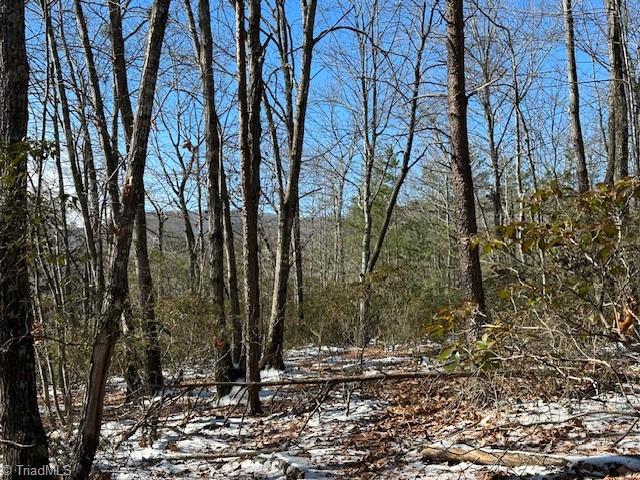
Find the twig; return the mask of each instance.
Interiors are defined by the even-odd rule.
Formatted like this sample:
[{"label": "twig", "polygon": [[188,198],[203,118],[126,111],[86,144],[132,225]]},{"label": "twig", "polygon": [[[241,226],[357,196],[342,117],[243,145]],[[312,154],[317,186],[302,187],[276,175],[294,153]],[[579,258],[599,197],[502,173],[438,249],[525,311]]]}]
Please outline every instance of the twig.
[{"label": "twig", "polygon": [[317,405],[307,418],[299,430],[296,436],[296,439],[300,437],[307,425],[311,419],[320,408],[326,399],[333,388],[333,385],[329,384],[326,387],[326,389],[320,397],[319,395],[319,400],[317,400]]},{"label": "twig", "polygon": [[23,449],[35,447],[36,443],[32,444],[26,445],[28,444],[23,444],[9,440],[4,439],[0,439],[0,444],[10,445],[17,448],[23,448]]},{"label": "twig", "polygon": [[613,446],[617,446],[623,439],[627,437],[640,420],[640,418],[636,418],[634,421],[624,434],[619,437],[613,444]]}]

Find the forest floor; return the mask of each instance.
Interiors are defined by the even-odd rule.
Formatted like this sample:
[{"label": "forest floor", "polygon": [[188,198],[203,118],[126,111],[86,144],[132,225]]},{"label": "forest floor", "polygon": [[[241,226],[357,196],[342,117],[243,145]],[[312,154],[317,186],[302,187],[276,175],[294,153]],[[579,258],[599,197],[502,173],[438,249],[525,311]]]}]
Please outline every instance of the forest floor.
[{"label": "forest floor", "polygon": [[[546,389],[545,378],[527,378],[525,374],[501,378],[509,397],[502,399],[497,379],[483,383],[473,378],[444,377],[326,386],[295,385],[262,389],[263,416],[252,418],[245,416],[244,389],[235,386],[231,394],[217,402],[214,388],[167,388],[163,397],[135,406],[123,402],[123,381],[111,382],[101,448],[96,464],[101,479],[293,478],[500,479],[630,478],[640,470],[640,458],[632,456],[640,450],[640,393],[597,392],[586,389],[578,395],[551,395],[543,401],[530,386]],[[262,380],[289,379],[375,373],[433,371],[425,348],[367,348],[361,365],[358,349],[310,348],[288,351],[286,372],[262,371]],[[480,465],[461,458],[437,458],[425,454],[426,447],[467,452],[488,452],[499,463],[512,465]],[[205,372],[186,372],[182,383],[205,382],[212,380]],[[505,451],[519,452],[516,461],[506,461]],[[552,461],[562,457],[561,466]]]}]

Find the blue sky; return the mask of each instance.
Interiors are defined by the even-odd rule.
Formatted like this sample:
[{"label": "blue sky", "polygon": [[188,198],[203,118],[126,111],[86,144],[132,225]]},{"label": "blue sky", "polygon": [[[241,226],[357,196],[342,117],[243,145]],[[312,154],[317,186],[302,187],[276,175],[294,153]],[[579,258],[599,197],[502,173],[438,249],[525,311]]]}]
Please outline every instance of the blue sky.
[{"label": "blue sky", "polygon": [[[557,163],[563,168],[568,138],[566,112],[566,70],[560,1],[505,1],[496,8],[497,21],[509,27],[516,42],[517,67],[528,90],[523,103],[526,118],[534,135],[536,159],[542,171]],[[359,121],[354,79],[347,67],[351,63],[357,66],[356,35],[350,30],[338,30],[316,46],[305,152],[310,167],[303,170],[303,192],[318,189],[317,156],[322,153],[327,160],[336,151],[327,121],[331,110],[346,135],[357,130]],[[171,196],[163,184],[157,156],[158,151],[174,168],[172,138],[177,138],[176,114],[185,106],[181,119],[188,118],[191,141],[201,136],[198,73],[193,62],[193,49],[185,28],[186,21],[181,2],[173,2],[171,23],[168,29],[157,97],[163,113],[156,123],[157,131],[149,149],[148,189],[158,196]],[[606,22],[603,2],[587,0],[575,3],[574,11],[582,106],[581,115],[592,161],[599,162],[600,143],[597,105],[606,105],[607,71],[607,51],[602,29]],[[233,190],[237,193],[237,157],[232,147],[235,141],[233,13],[226,2],[212,2],[213,24],[217,70],[217,96],[225,134],[229,147],[226,151]],[[445,88],[443,27],[437,12],[436,23],[423,64],[424,76],[421,91],[427,97],[421,105],[423,127],[446,131]],[[392,50],[388,66],[398,70],[394,76],[389,72],[388,78],[404,83],[404,91],[409,85],[407,65],[402,65],[402,54],[411,57],[412,32],[407,28],[415,19],[409,2],[382,2],[381,25],[385,28],[382,44]],[[27,28],[32,69],[31,130],[35,136],[41,129],[44,67],[47,58],[41,18],[36,4],[30,2]],[[107,17],[105,6],[99,2],[85,4],[85,14],[89,17],[99,69],[103,74],[103,88],[107,109],[111,110],[111,83],[108,65],[109,42],[105,34]],[[125,31],[131,31],[142,25],[126,42],[130,60],[129,79],[134,98],[147,27],[141,23],[149,3],[133,0],[125,17]],[[469,128],[480,184],[489,180],[486,159],[486,126],[478,104],[472,96],[469,108]],[[401,153],[407,105],[393,99],[395,92],[384,86],[393,104],[383,143]],[[354,26],[357,9],[333,0],[319,4],[316,32],[332,26],[349,11],[342,24]],[[55,24],[61,12],[74,59],[82,78],[84,66],[76,35],[71,2],[64,0],[54,10]],[[442,140],[431,132],[420,136],[423,148],[432,143],[422,167],[414,170],[406,195],[416,194],[412,187],[425,169],[436,168],[442,153],[436,143]],[[503,153],[506,163],[514,154],[512,108],[507,100],[498,117],[499,131],[504,132]],[[287,15],[292,22],[294,43],[300,44],[299,2],[288,2]],[[358,141],[357,140],[347,197],[355,197],[359,174]],[[495,83],[496,103],[512,94],[509,73]],[[468,91],[481,83],[473,72],[473,61],[467,55]],[[276,66],[275,50],[268,48],[265,74],[272,74]],[[467,1],[468,22],[487,22]],[[265,191],[272,187],[271,170],[265,161],[264,174]],[[306,199],[309,208],[319,208],[323,194]],[[593,48],[599,56],[595,61],[585,48]],[[467,46],[474,48],[468,27]],[[530,82],[525,81],[525,71],[535,76]],[[268,22],[268,2],[264,2],[264,15]],[[271,148],[266,141],[264,152],[269,157]],[[511,68],[511,60],[504,58],[505,68]],[[484,1],[483,7],[488,14],[492,11]]]}]

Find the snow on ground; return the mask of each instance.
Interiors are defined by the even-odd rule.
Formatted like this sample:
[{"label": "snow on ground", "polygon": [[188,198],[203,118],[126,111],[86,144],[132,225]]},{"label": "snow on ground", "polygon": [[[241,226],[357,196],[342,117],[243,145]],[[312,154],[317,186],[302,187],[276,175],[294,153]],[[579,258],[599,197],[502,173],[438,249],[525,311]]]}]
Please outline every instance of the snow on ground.
[{"label": "snow on ground", "polygon": [[[186,391],[176,388],[168,390],[156,422],[140,422],[142,409],[135,415],[125,415],[117,406],[107,412],[101,447],[96,464],[100,471],[109,472],[113,480],[138,479],[256,478],[263,479],[314,478],[481,479],[502,478],[553,479],[558,470],[533,466],[514,467],[484,466],[466,462],[442,463],[425,458],[422,453],[424,447],[435,444],[490,449],[507,449],[565,455],[578,463],[587,459],[597,479],[599,466],[614,462],[624,471],[640,471],[640,459],[620,456],[637,453],[640,440],[635,411],[640,408],[640,397],[606,393],[585,400],[512,402],[490,409],[450,407],[446,391],[439,393],[431,390],[435,381],[422,380],[361,386],[340,385],[328,390],[321,385],[265,388],[260,392],[264,414],[255,418],[245,416],[245,398],[243,388],[235,387],[231,394],[216,402],[213,390],[205,387]],[[360,366],[360,350],[314,347],[289,351],[286,358],[289,369],[285,372],[266,370],[261,373],[262,381],[397,371],[425,371],[433,367],[417,351],[390,351],[378,347],[367,352]],[[202,372],[193,372],[193,376],[185,373],[185,381],[211,379]],[[158,397],[143,406],[149,411],[162,400]],[[123,440],[125,431],[131,435]]]}]

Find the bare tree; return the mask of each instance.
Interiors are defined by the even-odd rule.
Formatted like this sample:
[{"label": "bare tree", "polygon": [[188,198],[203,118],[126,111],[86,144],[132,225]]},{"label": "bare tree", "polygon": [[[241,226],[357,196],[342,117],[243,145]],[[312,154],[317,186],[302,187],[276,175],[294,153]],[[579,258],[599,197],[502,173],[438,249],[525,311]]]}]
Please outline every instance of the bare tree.
[{"label": "bare tree", "polygon": [[608,35],[610,70],[609,114],[608,125],[608,159],[605,182],[611,183],[615,179],[619,179],[628,175],[629,138],[628,117],[628,108],[625,84],[621,20],[621,0],[608,0],[605,2],[607,9]]},{"label": "bare tree", "polygon": [[[224,298],[224,260],[223,213],[220,191],[220,182],[219,169],[221,165],[221,138],[219,130],[219,120],[216,108],[213,73],[213,45],[209,4],[208,0],[198,0],[198,17],[199,33],[196,29],[189,0],[185,0],[185,8],[189,18],[195,49],[198,56],[201,75],[204,101],[205,134],[208,200],[208,233],[211,246],[211,294],[218,333],[214,343],[216,355],[215,379],[220,382],[229,381],[233,369],[231,343],[227,337]],[[230,392],[230,387],[218,386],[218,395],[224,395]]]},{"label": "bare tree", "polygon": [[565,27],[565,45],[567,53],[567,71],[569,86],[569,113],[571,124],[572,139],[575,158],[579,192],[584,192],[588,190],[590,186],[586,160],[584,144],[580,119],[580,110],[579,89],[575,53],[574,28],[572,4],[572,0],[563,0],[564,19]]},{"label": "bare tree", "polygon": [[[468,49],[469,57],[474,60],[480,70],[480,82],[478,100],[481,105],[487,129],[487,140],[493,178],[493,183],[490,195],[493,206],[494,226],[499,226],[503,224],[505,214],[503,206],[503,173],[504,167],[501,163],[502,144],[505,137],[503,129],[501,133],[499,121],[501,110],[507,98],[496,85],[505,74],[505,69],[503,64],[505,60],[505,48],[501,44],[497,33],[498,27],[492,17],[488,14],[475,16],[469,21],[473,44]],[[499,2],[490,4],[489,12],[494,12]]]},{"label": "bare tree", "polygon": [[[93,297],[95,304],[93,308],[97,309],[104,289],[104,274],[101,255],[101,242],[99,233],[99,210],[97,196],[97,186],[95,180],[95,167],[93,163],[93,154],[89,139],[88,124],[83,105],[80,109],[80,121],[84,144],[84,153],[86,168],[91,184],[91,195],[88,191],[89,187],[84,180],[82,168],[78,159],[76,138],[74,137],[70,106],[62,70],[62,65],[52,23],[50,11],[44,1],[41,4],[57,92],[56,101],[53,105],[57,113],[59,109],[61,114],[56,116],[56,121],[61,119],[72,178],[82,217],[85,236],[85,241],[92,263],[92,271],[96,286]],[[76,87],[78,82],[72,68],[70,74],[71,84]],[[64,34],[64,29],[60,29],[61,38],[66,48],[66,40]]]},{"label": "bare tree", "polygon": [[[156,300],[155,293],[149,260],[145,203],[144,181],[137,207],[135,219],[135,253],[139,293],[145,336],[145,375],[146,387],[149,392],[155,392],[161,387],[163,382],[161,360],[161,351],[158,338],[159,326],[156,320],[155,309]],[[127,75],[124,41],[122,31],[122,20],[119,0],[109,0],[110,30],[113,58],[113,67],[118,105],[124,129],[127,152],[131,147],[134,117],[130,98]]]},{"label": "bare tree", "polygon": [[[28,90],[29,70],[25,40],[25,3],[20,0],[9,0],[0,4],[0,112],[0,258],[0,375],[0,399],[1,403],[0,422],[2,429],[2,454],[7,478],[16,479],[23,477],[16,466],[40,467],[49,465],[47,440],[40,417],[37,400],[34,340],[31,330],[33,317],[27,258],[28,233],[27,218],[27,164],[28,148],[26,144],[28,117]],[[52,478],[49,474],[41,478]]]},{"label": "bare tree", "polygon": [[[263,55],[263,47],[260,40],[261,8],[261,0],[248,0],[249,6],[248,27],[245,27],[245,0],[236,0],[235,5],[236,33],[236,55],[238,82],[239,139],[241,163],[241,179],[244,202],[243,219],[243,247],[246,326],[245,331],[246,353],[246,376],[248,382],[256,382],[260,381],[259,364],[259,335],[258,328],[260,317],[260,279],[258,233],[258,213],[260,194],[260,168],[261,160],[260,147],[262,130],[260,115],[263,87],[262,75]],[[248,388],[249,413],[258,414],[261,410],[257,386],[253,385]]]},{"label": "bare tree", "polygon": [[119,335],[119,319],[124,309],[127,296],[127,270],[135,217],[144,186],[143,182],[152,109],[162,44],[167,20],[170,0],[156,0],[152,9],[144,65],[140,84],[137,109],[135,114],[129,151],[127,157],[127,174],[122,193],[122,208],[116,223],[117,233],[109,269],[110,275],[107,285],[101,314],[98,321],[96,337],[94,343],[86,398],[75,449],[71,475],[74,480],[83,480],[88,477],[98,444],[102,417],[106,382],[114,346]]},{"label": "bare tree", "polygon": [[[292,232],[299,208],[299,184],[307,107],[311,77],[311,66],[315,41],[314,34],[315,14],[317,4],[316,0],[301,2],[302,30],[303,39],[300,78],[295,82],[293,73],[294,59],[294,46],[289,44],[290,26],[287,19],[284,0],[277,0],[275,7],[276,26],[274,31],[278,48],[285,87],[284,123],[287,131],[289,167],[286,189],[282,178],[278,178],[279,188],[278,223],[278,238],[272,302],[268,333],[261,363],[262,368],[269,367],[284,369],[284,363],[282,354],[284,339],[284,326],[290,268],[290,252],[292,240]],[[294,85],[297,85],[297,95],[294,108]],[[276,168],[282,176],[282,166]],[[301,260],[299,250],[295,259]],[[274,149],[279,148],[276,142]]]}]

